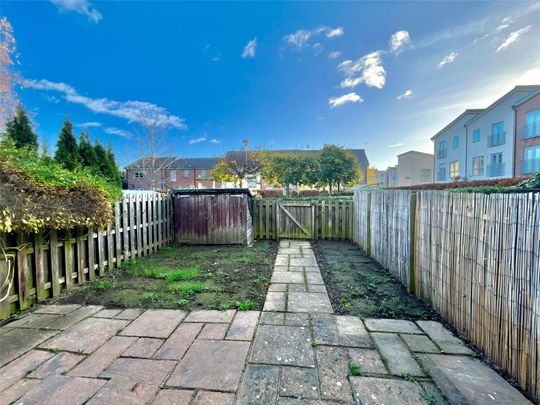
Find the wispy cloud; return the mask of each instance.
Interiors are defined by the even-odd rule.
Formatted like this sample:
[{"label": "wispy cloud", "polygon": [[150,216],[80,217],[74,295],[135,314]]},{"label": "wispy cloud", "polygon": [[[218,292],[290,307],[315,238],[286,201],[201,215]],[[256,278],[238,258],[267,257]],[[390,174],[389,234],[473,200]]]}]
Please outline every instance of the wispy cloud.
[{"label": "wispy cloud", "polygon": [[319,48],[323,45],[318,42],[313,45],[311,43],[311,39],[320,38],[320,34],[325,34],[326,38],[333,39],[342,36],[344,33],[344,29],[340,27],[333,28],[325,26],[321,26],[316,29],[311,30],[303,29],[298,30],[295,32],[284,36],[283,39],[287,45],[298,51],[310,47]]},{"label": "wispy cloud", "polygon": [[405,145],[402,143],[397,143],[393,144],[387,145],[388,148],[394,148],[399,147]]},{"label": "wispy cloud", "polygon": [[245,45],[242,55],[242,58],[251,58],[255,57],[257,44],[257,39],[255,38],[251,40]]},{"label": "wispy cloud", "polygon": [[404,93],[396,97],[397,100],[409,99],[414,97],[414,94],[412,90],[406,90]]},{"label": "wispy cloud", "polygon": [[496,52],[499,52],[507,48],[512,44],[520,40],[521,37],[525,34],[531,29],[531,25],[529,25],[525,27],[511,33],[510,34],[501,45],[497,48]]},{"label": "wispy cloud", "polygon": [[87,128],[92,127],[101,127],[103,124],[101,122],[93,121],[89,121],[91,122],[88,122],[78,123],[74,125],[77,127]]},{"label": "wispy cloud", "polygon": [[341,83],[341,88],[353,88],[364,82],[369,87],[383,88],[386,82],[386,73],[381,60],[382,51],[376,51],[362,57],[355,61],[349,60],[345,60],[338,65],[338,70],[342,72],[345,76],[345,78]]},{"label": "wispy cloud", "polygon": [[406,46],[410,45],[411,41],[409,31],[402,30],[394,33],[391,37],[389,41],[390,50],[393,54],[397,55],[402,52],[402,51]]},{"label": "wispy cloud", "polygon": [[67,12],[71,11],[85,16],[92,22],[97,23],[103,18],[101,13],[97,9],[92,7],[88,0],[49,0],[62,12]]},{"label": "wispy cloud", "polygon": [[213,144],[220,144],[221,142],[221,140],[215,139],[211,139],[209,142]]},{"label": "wispy cloud", "polygon": [[344,29],[341,27],[335,27],[337,28],[330,29],[326,32],[326,36],[329,38],[334,38],[343,36],[344,32]]},{"label": "wispy cloud", "polygon": [[333,51],[328,54],[328,58],[331,59],[336,59],[340,57],[341,56],[341,52],[337,51]]},{"label": "wispy cloud", "polygon": [[458,53],[456,52],[451,52],[451,53],[445,56],[441,61],[438,66],[439,69],[446,65],[454,62],[458,55]]},{"label": "wispy cloud", "polygon": [[127,139],[131,139],[132,138],[132,134],[128,131],[120,129],[113,127],[107,127],[103,129],[103,131],[109,134],[119,136]]},{"label": "wispy cloud", "polygon": [[363,102],[363,99],[357,94],[353,92],[352,92],[339,97],[333,97],[329,98],[328,102],[331,108],[335,108],[343,105],[349,103],[358,103]]},{"label": "wispy cloud", "polygon": [[36,90],[49,91],[55,91],[63,94],[64,99],[69,102],[83,105],[90,110],[96,113],[101,113],[128,120],[129,122],[142,123],[149,117],[154,118],[158,126],[180,129],[185,129],[187,127],[183,118],[170,114],[166,108],[149,102],[132,100],[126,101],[122,101],[110,100],[106,98],[92,98],[81,95],[71,86],[65,83],[59,82],[53,82],[43,79],[41,80],[26,80],[25,85]]},{"label": "wispy cloud", "polygon": [[204,142],[208,139],[205,137],[199,137],[197,138],[191,139],[189,142],[189,144],[195,144],[203,142]]}]

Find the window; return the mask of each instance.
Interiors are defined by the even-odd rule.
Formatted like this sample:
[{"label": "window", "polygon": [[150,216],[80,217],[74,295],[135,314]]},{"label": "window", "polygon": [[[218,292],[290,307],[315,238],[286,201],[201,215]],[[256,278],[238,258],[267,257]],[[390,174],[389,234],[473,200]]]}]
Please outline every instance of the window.
[{"label": "window", "polygon": [[503,176],[504,172],[503,153],[495,153],[490,155],[490,165],[488,175],[492,177]]},{"label": "window", "polygon": [[476,156],[478,157],[473,157],[473,176],[480,176],[484,174],[484,157],[482,156]]},{"label": "window", "polygon": [[480,129],[474,129],[473,132],[473,137],[472,142],[475,143],[479,142],[481,137],[480,133]]},{"label": "window", "polygon": [[207,174],[206,169],[201,169],[201,173],[200,176],[204,178],[205,176],[206,178]]},{"label": "window", "polygon": [[454,135],[452,144],[454,149],[458,148],[459,146],[459,136],[455,136]]},{"label": "window", "polygon": [[502,121],[498,122],[491,125],[491,133],[489,145],[491,147],[500,145],[504,145],[505,141],[504,122]]},{"label": "window", "polygon": [[438,151],[437,156],[439,159],[446,158],[447,154],[447,150],[446,141],[440,141],[438,144]]},{"label": "window", "polygon": [[522,174],[534,173],[540,170],[540,146],[533,146],[524,149],[524,159],[522,163]]},{"label": "window", "polygon": [[440,181],[445,181],[446,179],[446,168],[445,164],[440,164],[439,167],[437,175],[437,180]]},{"label": "window", "polygon": [[459,177],[459,161],[454,161],[450,163],[450,176],[453,180],[454,179]]},{"label": "window", "polygon": [[186,170],[183,170],[183,174],[185,178],[189,178],[190,176],[190,171],[188,169],[184,169]]},{"label": "window", "polygon": [[432,170],[430,169],[421,169],[420,177],[420,181],[425,183],[429,183],[432,182]]},{"label": "window", "polygon": [[524,137],[531,137],[540,136],[540,109],[538,109],[533,111],[527,112],[525,118],[526,125],[525,130]]},{"label": "window", "polygon": [[144,176],[142,172],[135,172],[134,174],[134,178],[139,179],[143,178]]},{"label": "window", "polygon": [[176,170],[171,170],[170,173],[170,180],[174,182],[177,180],[177,174]]}]

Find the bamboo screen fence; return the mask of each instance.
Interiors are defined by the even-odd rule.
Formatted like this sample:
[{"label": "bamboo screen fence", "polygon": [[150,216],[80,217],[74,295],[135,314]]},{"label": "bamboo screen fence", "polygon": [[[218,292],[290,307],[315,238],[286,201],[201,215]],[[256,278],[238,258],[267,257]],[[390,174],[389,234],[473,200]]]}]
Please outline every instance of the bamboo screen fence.
[{"label": "bamboo screen fence", "polygon": [[173,215],[171,198],[154,192],[126,192],[122,201],[115,205],[115,222],[103,230],[91,229],[80,229],[68,231],[50,231],[34,234],[0,234],[0,287],[0,300],[0,319],[7,318],[13,311],[24,310],[34,303],[52,297],[58,296],[62,290],[71,288],[75,284],[92,281],[98,276],[105,274],[107,270],[120,266],[123,261],[152,253],[173,240]]},{"label": "bamboo screen fence", "polygon": [[[355,241],[385,267],[399,269],[410,274],[410,278],[397,276],[404,285],[432,306],[494,361],[506,370],[526,389],[536,397],[540,397],[540,193],[498,194],[493,195],[431,191],[414,192],[393,190],[364,192],[355,190],[355,226],[364,229],[354,229]],[[407,262],[407,252],[412,252]]]}]

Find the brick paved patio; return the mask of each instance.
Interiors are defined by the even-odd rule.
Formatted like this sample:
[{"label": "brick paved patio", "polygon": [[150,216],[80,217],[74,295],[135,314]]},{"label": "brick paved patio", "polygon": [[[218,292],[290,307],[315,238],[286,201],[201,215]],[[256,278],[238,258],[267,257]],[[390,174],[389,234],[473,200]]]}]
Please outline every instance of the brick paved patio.
[{"label": "brick paved patio", "polygon": [[[44,306],[0,328],[0,404],[83,404],[290,404],[422,404],[524,404],[529,402],[495,372],[473,357],[470,350],[438,322],[376,319],[361,320],[355,317],[334,315],[318,266],[308,242],[282,241],[263,312],[154,310],[125,309],[104,309],[98,306],[56,305]],[[357,367],[355,376],[349,375],[352,363]]]}]

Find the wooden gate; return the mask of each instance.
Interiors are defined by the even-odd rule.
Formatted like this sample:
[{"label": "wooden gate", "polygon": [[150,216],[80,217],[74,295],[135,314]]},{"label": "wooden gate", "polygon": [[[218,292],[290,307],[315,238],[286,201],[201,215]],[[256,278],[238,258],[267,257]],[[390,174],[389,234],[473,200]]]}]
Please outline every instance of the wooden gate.
[{"label": "wooden gate", "polygon": [[290,239],[314,239],[315,219],[315,206],[313,203],[287,202],[279,202],[277,208],[276,218],[277,226],[277,239],[285,238]]}]

